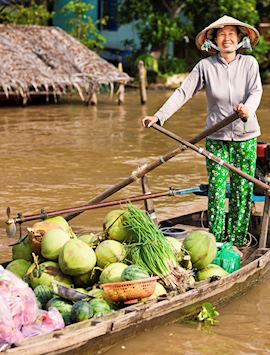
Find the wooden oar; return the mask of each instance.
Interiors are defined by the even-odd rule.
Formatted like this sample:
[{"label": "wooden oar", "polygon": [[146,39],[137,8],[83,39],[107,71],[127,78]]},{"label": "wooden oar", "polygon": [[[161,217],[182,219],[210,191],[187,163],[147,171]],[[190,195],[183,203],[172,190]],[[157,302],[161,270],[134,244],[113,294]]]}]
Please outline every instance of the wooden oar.
[{"label": "wooden oar", "polygon": [[146,193],[141,195],[133,196],[128,198],[115,200],[88,205],[84,205],[75,207],[67,208],[59,210],[47,211],[42,210],[41,213],[26,215],[25,216],[20,213],[17,217],[12,219],[10,216],[10,208],[9,212],[7,224],[20,224],[31,221],[36,220],[45,219],[49,217],[52,217],[65,214],[71,212],[83,212],[87,210],[97,209],[107,207],[118,205],[126,204],[130,202],[142,201],[146,201],[149,199],[159,198],[161,197],[181,195],[193,193],[196,194],[201,194],[205,193],[208,185],[202,185],[185,188],[170,188],[170,190],[153,193]]},{"label": "wooden oar", "polygon": [[269,185],[246,173],[232,165],[219,158],[211,153],[205,149],[197,146],[189,142],[175,134],[156,124],[153,124],[152,127],[167,136],[171,138],[189,148],[204,156],[209,159],[214,161],[218,164],[239,175],[266,191],[270,192],[270,187]]},{"label": "wooden oar", "polygon": [[[87,202],[85,203],[88,205],[102,201],[130,184],[169,160],[178,154],[186,149],[186,147],[180,146],[168,152],[151,163],[142,165],[134,171],[127,177],[118,183],[112,186]],[[230,124],[238,119],[238,115],[235,113],[233,114],[197,135],[188,142],[193,144],[197,143],[201,140]],[[77,212],[73,213],[69,213],[64,218],[68,221],[79,215],[79,214],[83,212]]]}]

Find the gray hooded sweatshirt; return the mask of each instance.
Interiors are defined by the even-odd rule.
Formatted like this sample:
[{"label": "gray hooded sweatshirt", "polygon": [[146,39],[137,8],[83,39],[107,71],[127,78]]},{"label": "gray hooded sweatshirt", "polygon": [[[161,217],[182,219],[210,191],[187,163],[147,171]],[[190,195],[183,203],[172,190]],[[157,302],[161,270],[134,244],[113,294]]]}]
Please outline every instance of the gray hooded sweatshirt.
[{"label": "gray hooded sweatshirt", "polygon": [[206,124],[206,129],[219,122],[233,113],[233,109],[236,104],[242,103],[247,106],[249,113],[247,122],[245,123],[238,119],[231,124],[208,137],[215,140],[237,141],[242,141],[254,138],[260,135],[260,129],[256,115],[256,111],[260,103],[262,92],[262,86],[259,71],[259,66],[254,56],[238,54],[232,62],[228,63],[218,54],[201,60],[193,69],[185,79],[180,87],[176,89],[169,99],[165,103],[155,114],[160,121],[161,125],[201,89],[205,89],[208,103],[208,110]]}]

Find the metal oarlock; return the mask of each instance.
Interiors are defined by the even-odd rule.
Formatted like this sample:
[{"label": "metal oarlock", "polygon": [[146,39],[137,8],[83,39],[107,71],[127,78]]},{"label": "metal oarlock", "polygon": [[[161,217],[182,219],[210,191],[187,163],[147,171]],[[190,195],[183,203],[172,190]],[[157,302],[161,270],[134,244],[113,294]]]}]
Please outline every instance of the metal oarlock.
[{"label": "metal oarlock", "polygon": [[9,238],[14,237],[16,234],[16,224],[14,219],[10,217],[11,213],[10,206],[9,208],[8,206],[6,211],[8,219],[7,220],[5,223],[6,223],[6,233]]}]

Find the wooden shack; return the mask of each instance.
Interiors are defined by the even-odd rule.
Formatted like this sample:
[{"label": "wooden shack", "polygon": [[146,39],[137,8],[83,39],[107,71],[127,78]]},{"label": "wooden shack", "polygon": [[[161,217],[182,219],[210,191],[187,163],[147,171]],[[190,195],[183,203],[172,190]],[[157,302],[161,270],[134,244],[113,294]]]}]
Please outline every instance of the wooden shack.
[{"label": "wooden shack", "polygon": [[127,83],[130,79],[128,75],[120,71],[114,66],[83,45],[77,40],[59,28],[53,27],[30,25],[0,25],[0,56],[1,60],[0,81],[0,97],[2,102],[6,100],[12,99],[25,104],[32,98],[36,96],[43,96],[47,98],[52,95],[56,102],[61,96],[73,93],[76,91],[84,102],[89,102],[100,84],[109,83]]}]

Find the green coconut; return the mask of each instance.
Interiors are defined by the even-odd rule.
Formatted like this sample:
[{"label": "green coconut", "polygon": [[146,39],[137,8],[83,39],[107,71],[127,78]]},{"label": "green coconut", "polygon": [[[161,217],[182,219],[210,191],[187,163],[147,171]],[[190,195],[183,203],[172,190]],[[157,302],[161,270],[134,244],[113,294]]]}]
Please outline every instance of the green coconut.
[{"label": "green coconut", "polygon": [[166,290],[162,284],[158,282],[156,282],[156,284],[154,292],[150,297],[150,299],[155,299],[161,296],[167,295],[167,291]]},{"label": "green coconut", "polygon": [[56,217],[52,217],[45,220],[47,222],[49,222],[57,224],[59,227],[70,235],[70,238],[77,238],[75,234],[72,230],[72,229],[68,223],[65,219],[64,217],[60,216],[54,216]]},{"label": "green coconut", "polygon": [[125,220],[125,211],[123,210],[113,210],[108,213],[105,217],[103,223],[103,227],[107,238],[115,240],[120,242],[127,241],[129,240],[131,236],[131,232],[124,226]]},{"label": "green coconut", "polygon": [[41,242],[41,255],[45,258],[53,261],[58,259],[59,254],[66,242],[70,240],[70,237],[68,233],[60,229],[49,229],[44,235]]},{"label": "green coconut", "polygon": [[78,239],[84,242],[89,246],[92,248],[95,248],[100,242],[99,237],[93,233],[89,233],[91,234],[85,234],[78,237]]},{"label": "green coconut", "polygon": [[99,283],[101,284],[106,283],[119,282],[123,280],[121,278],[123,270],[129,266],[125,264],[117,262],[118,263],[113,263],[107,266],[102,272],[100,276]]},{"label": "green coconut", "polygon": [[24,240],[17,244],[12,246],[12,259],[14,260],[19,259],[23,259],[28,261],[32,261],[32,251],[30,242],[27,236]]},{"label": "green coconut", "polygon": [[89,296],[96,298],[100,298],[106,300],[107,302],[108,298],[108,297],[106,293],[103,289],[98,288],[94,288],[88,292]]},{"label": "green coconut", "polygon": [[199,269],[199,270],[205,267],[211,263],[214,259],[217,251],[216,242],[215,238],[213,234],[202,230],[198,230],[200,231],[195,231],[190,234],[185,238],[184,243],[184,248],[188,251],[190,255],[193,268]]},{"label": "green coconut", "polygon": [[68,275],[74,276],[84,274],[92,270],[96,263],[96,255],[92,248],[87,245],[82,241],[78,239],[70,239],[64,246],[61,251],[59,255],[59,260],[58,258],[60,268],[62,272]]},{"label": "green coconut", "polygon": [[123,261],[126,256],[126,249],[124,245],[117,241],[113,240],[105,240],[98,245],[95,251],[97,259],[97,264],[100,268],[104,268],[110,264]]},{"label": "green coconut", "polygon": [[[63,284],[67,286],[72,286],[72,279],[68,276],[63,274],[59,267],[58,263],[51,261],[47,261],[42,263],[35,267],[29,275],[29,279],[30,285],[33,289],[37,286],[40,285],[45,285],[51,288],[52,290],[52,283],[56,281],[57,282]],[[32,266],[29,267],[32,268]]]},{"label": "green coconut", "polygon": [[214,264],[209,264],[204,268],[200,270],[196,273],[196,279],[197,281],[201,281],[205,280],[214,276],[219,276],[221,277],[229,275],[229,273],[223,269],[223,268],[218,265]]},{"label": "green coconut", "polygon": [[15,260],[14,260],[7,265],[6,269],[10,271],[20,278],[23,278],[25,275],[31,264],[31,262],[23,259],[17,259]]}]

